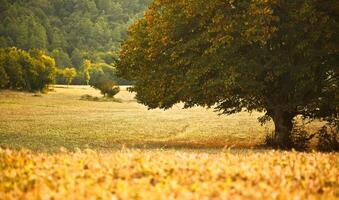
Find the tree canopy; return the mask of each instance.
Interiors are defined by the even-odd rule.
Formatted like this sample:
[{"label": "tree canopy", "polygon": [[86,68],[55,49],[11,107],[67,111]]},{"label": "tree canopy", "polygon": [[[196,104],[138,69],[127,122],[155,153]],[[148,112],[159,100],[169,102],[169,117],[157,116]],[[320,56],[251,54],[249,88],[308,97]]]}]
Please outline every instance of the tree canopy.
[{"label": "tree canopy", "polygon": [[186,108],[198,105],[212,107],[224,114],[231,114],[243,111],[259,111],[267,113],[259,121],[264,122],[272,118],[275,125],[275,140],[281,148],[291,148],[291,131],[293,127],[293,118],[298,115],[312,119],[317,118],[329,120],[338,119],[339,99],[338,95],[339,51],[339,5],[336,0],[321,1],[291,1],[267,0],[247,1],[219,0],[207,2],[203,0],[180,0],[176,1],[164,0],[155,0],[147,11],[144,17],[132,25],[120,53],[120,60],[117,68],[121,77],[134,81],[134,86],[131,90],[136,92],[136,99],[150,108],[160,108],[167,109],[180,102],[184,102]]}]

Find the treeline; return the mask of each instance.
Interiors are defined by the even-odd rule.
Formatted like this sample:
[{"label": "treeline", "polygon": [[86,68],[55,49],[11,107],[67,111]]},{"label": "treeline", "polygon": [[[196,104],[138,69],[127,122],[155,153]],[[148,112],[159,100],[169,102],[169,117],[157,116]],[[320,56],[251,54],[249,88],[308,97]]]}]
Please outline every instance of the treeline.
[{"label": "treeline", "polygon": [[44,52],[42,50],[34,49],[27,51],[12,47],[10,48],[0,48],[0,89],[8,89],[21,90],[33,92],[39,91],[44,92],[50,84],[54,84],[56,79],[64,81],[67,85],[71,84],[75,77],[80,77],[84,80],[86,84],[100,90],[103,95],[110,97],[112,97],[119,92],[119,88],[117,84],[122,81],[116,77],[116,68],[105,63],[95,64],[88,60],[84,60],[79,70],[72,67],[67,67],[63,69],[58,69],[55,64],[55,60]]},{"label": "treeline", "polygon": [[[111,65],[117,57],[114,52],[120,47],[120,43],[126,36],[127,28],[132,21],[142,15],[142,14],[151,0],[0,0],[0,48],[12,47],[14,46],[24,50],[39,49],[46,51],[55,60],[57,68],[65,68],[71,66],[75,67],[79,71],[85,59],[90,60],[94,63],[103,63]],[[83,80],[79,77],[73,81],[78,81],[78,84],[83,84]]]}]

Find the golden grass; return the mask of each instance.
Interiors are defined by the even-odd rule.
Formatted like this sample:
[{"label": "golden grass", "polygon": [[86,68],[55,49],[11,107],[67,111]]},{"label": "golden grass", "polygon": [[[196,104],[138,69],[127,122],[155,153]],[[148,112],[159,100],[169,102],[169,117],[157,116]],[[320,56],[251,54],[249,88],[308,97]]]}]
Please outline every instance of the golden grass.
[{"label": "golden grass", "polygon": [[[304,153],[267,150],[252,148],[261,143],[266,132],[272,131],[272,123],[261,127],[257,121],[261,113],[242,113],[231,116],[219,116],[211,110],[196,108],[184,110],[178,105],[168,111],[150,110],[135,102],[132,94],[127,92],[125,87],[117,96],[122,102],[90,101],[80,100],[82,95],[100,96],[99,92],[89,87],[73,87],[56,86],[55,91],[48,94],[34,95],[27,93],[8,91],[0,91],[0,199],[133,199],[261,199],[339,199],[339,164],[338,153]],[[315,123],[308,128],[315,129],[320,125]],[[238,147],[235,150],[229,147]]]},{"label": "golden grass", "polygon": [[60,152],[56,154],[36,153],[28,151],[0,150],[0,199],[143,199],[147,200],[156,199],[289,199],[323,199],[330,200],[339,198],[339,187],[338,154],[307,153],[268,151],[255,152],[251,151],[234,152],[230,151],[221,151],[217,153],[199,153],[170,150],[124,150],[107,153],[99,153],[91,150],[79,151],[74,153]]},{"label": "golden grass", "polygon": [[212,110],[207,110],[200,107],[184,110],[178,104],[168,111],[158,110],[150,110],[134,101],[134,95],[126,91],[126,87],[123,87],[121,92],[117,96],[122,102],[116,102],[84,101],[80,99],[82,95],[101,96],[98,90],[84,86],[72,86],[68,88],[63,86],[56,86],[54,92],[37,96],[27,93],[8,91],[0,92],[0,146],[12,148],[25,148],[43,151],[54,151],[63,146],[69,149],[82,148],[107,149],[107,150],[119,148],[123,145],[140,147],[159,148],[163,147],[202,148],[245,147],[252,147],[261,143],[265,134],[272,129],[272,125],[260,126],[257,120],[261,113],[242,113],[230,116],[220,116]]}]

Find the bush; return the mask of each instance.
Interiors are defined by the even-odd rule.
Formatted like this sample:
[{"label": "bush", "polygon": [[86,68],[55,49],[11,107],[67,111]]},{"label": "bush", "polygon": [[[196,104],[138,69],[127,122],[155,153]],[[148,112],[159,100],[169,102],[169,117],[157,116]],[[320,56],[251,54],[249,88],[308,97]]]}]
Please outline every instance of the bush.
[{"label": "bush", "polygon": [[292,131],[291,133],[292,145],[294,149],[300,151],[304,151],[308,149],[309,149],[310,145],[310,141],[313,137],[315,135],[310,135],[304,128],[304,126],[295,126]]},{"label": "bush", "polygon": [[267,133],[264,139],[264,144],[262,144],[266,147],[270,147],[275,148],[278,146],[275,140],[275,135],[274,131]]},{"label": "bush", "polygon": [[115,73],[115,68],[111,66],[107,65],[100,65],[95,67],[90,70],[90,77],[91,77],[89,82],[90,86],[100,90],[103,95],[111,98],[115,96],[118,92],[119,94],[120,89],[118,86],[115,81],[116,78]]},{"label": "bush", "polygon": [[102,94],[105,94],[103,95],[111,98],[112,98],[117,94],[120,92],[120,88],[119,87],[114,84],[116,83],[108,82],[103,85],[105,85],[104,87],[100,89]]},{"label": "bush", "polygon": [[332,151],[339,151],[339,146],[338,139],[339,127],[337,123],[337,125],[333,125],[329,124],[327,126],[323,126],[317,133],[318,142],[317,147],[318,150],[323,151],[329,152]]},{"label": "bush", "polygon": [[[310,141],[314,136],[316,134],[310,134],[306,131],[304,126],[294,126],[291,132],[291,135],[290,135],[292,143],[291,146],[294,149],[300,151],[305,151],[309,149],[310,145]],[[264,141],[264,146],[276,148],[279,146],[276,141],[275,139],[275,135],[274,131],[267,134],[266,135]]]},{"label": "bush", "polygon": [[112,98],[118,93],[120,92],[120,88],[116,85],[114,81],[104,78],[106,77],[101,77],[103,78],[100,78],[95,87],[95,88],[100,90],[103,95],[107,97]]}]

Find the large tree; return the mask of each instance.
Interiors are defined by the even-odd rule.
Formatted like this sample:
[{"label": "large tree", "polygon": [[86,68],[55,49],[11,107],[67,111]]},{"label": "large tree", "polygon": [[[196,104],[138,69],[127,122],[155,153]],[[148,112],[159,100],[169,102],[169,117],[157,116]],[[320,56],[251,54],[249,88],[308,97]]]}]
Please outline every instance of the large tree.
[{"label": "large tree", "polygon": [[184,102],[186,108],[198,105],[212,107],[225,114],[231,114],[243,111],[258,111],[267,113],[260,120],[264,122],[272,118],[275,125],[275,141],[282,148],[291,148],[291,133],[294,117],[298,115],[309,118],[338,119],[339,32],[339,3],[335,0],[300,0],[296,1],[272,0],[240,1],[226,0],[205,1],[201,0],[155,0],[146,13],[143,19],[139,20],[130,27],[129,34],[122,47],[118,69],[120,76],[133,81],[137,100],[151,108],[160,108],[167,109],[180,102]]}]

